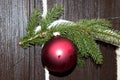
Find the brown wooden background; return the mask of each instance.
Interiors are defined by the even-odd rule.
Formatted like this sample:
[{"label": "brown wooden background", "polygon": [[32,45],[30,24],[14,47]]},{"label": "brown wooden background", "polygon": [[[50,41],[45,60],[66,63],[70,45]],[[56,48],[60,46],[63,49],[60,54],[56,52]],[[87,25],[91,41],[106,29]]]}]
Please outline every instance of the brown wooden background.
[{"label": "brown wooden background", "polygon": [[[41,47],[37,45],[26,49],[22,49],[18,44],[19,40],[26,32],[25,27],[26,29],[26,24],[31,12],[35,7],[40,8],[42,7],[42,3],[41,0],[0,0],[0,80],[44,80],[44,70],[41,63]],[[120,23],[120,13],[120,0],[48,0],[48,4],[49,8],[50,8],[56,4],[61,4],[64,8],[64,13],[62,17],[60,17],[69,20],[75,21],[79,19],[90,18],[104,18],[109,19],[112,23],[114,29],[119,29]],[[117,75],[116,74],[116,61],[115,56],[116,58],[115,51],[116,47],[102,42],[98,42],[99,45],[100,43],[100,48],[102,52],[104,57],[104,61],[102,65],[100,66],[94,64],[90,59],[86,59],[86,63],[85,67],[76,66],[72,73],[68,75],[63,77],[59,77],[52,75],[50,77],[51,80],[116,80]]]}]

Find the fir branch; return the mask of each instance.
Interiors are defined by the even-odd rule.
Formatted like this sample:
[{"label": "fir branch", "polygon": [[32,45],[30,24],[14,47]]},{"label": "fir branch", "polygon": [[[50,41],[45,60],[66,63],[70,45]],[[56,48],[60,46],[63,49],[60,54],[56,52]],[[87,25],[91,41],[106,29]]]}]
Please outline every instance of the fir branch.
[{"label": "fir branch", "polygon": [[[49,33],[47,32],[48,33],[44,35],[45,38],[45,35],[48,35],[50,33],[52,36],[52,33],[57,31],[63,33],[64,32],[68,32],[69,30],[70,34],[72,29],[72,32],[75,32],[73,33],[78,32],[76,33],[83,32],[81,33],[87,32],[92,35],[95,39],[98,38],[96,39],[104,40],[112,44],[113,42],[117,44],[120,43],[120,42],[117,42],[120,40],[119,36],[120,35],[117,33],[114,34],[118,34],[118,35],[111,34],[109,30],[109,32],[107,31],[106,33],[106,30],[105,32],[103,28],[100,28],[105,26],[101,26],[102,24],[100,26],[98,25],[97,24],[98,28],[94,28],[96,27],[96,25],[92,25],[92,27],[87,27],[89,26],[85,27],[77,24],[75,26],[75,22],[74,24],[70,24],[64,23],[66,24],[62,24],[56,25],[57,26],[50,28],[52,29],[48,29],[49,31]],[[27,42],[28,41],[33,41],[31,40],[36,38],[35,36],[34,38],[30,38],[26,41],[23,41],[23,43]],[[43,33],[40,32],[36,35],[40,35],[36,37],[41,37],[39,36]],[[106,36],[111,37],[113,38],[110,38],[107,39],[106,40]],[[79,38],[80,37],[78,33],[78,36],[75,38]],[[111,41],[111,39],[114,39],[112,41],[111,43]],[[68,37],[68,35],[65,36]],[[112,33],[114,32],[113,30]],[[81,42],[83,43],[82,40]],[[110,39],[110,40],[108,40],[108,39]],[[82,52],[84,52],[83,50]],[[104,32],[101,32],[102,31]]]},{"label": "fir branch", "polygon": [[72,32],[68,30],[65,31],[67,32],[66,35],[62,33],[61,34],[61,35],[66,37],[74,42],[74,43],[77,47],[78,51],[78,61],[77,61],[80,65],[81,63],[81,56],[82,58],[85,57],[90,57],[88,56],[92,57],[92,58],[96,63],[97,64],[101,64],[103,59],[102,60],[102,56],[99,50],[99,47],[98,46],[92,37],[92,35],[91,37],[88,33],[87,35],[87,32],[81,32],[79,31],[81,30],[77,31],[72,30],[74,31]]},{"label": "fir branch", "polygon": [[103,29],[96,29],[98,30],[95,29],[93,30],[91,31],[93,32],[91,32],[93,36],[93,37],[97,39],[105,42],[108,43],[115,45],[119,45],[120,43],[120,33],[119,35],[120,32],[119,31],[115,31],[110,29],[105,30]]},{"label": "fir branch", "polygon": [[[98,46],[94,40],[98,39],[108,43],[115,44],[120,44],[120,32],[116,30],[117,31],[110,29],[110,22],[104,19],[95,19],[85,20],[81,20],[75,23],[63,23],[56,25],[53,27],[49,29],[48,26],[58,18],[61,14],[63,10],[60,6],[55,6],[55,7],[49,10],[45,18],[42,18],[39,10],[34,10],[31,16],[29,22],[28,20],[27,30],[27,34],[22,38],[21,39],[19,43],[21,46],[25,48],[31,45],[38,44],[40,45],[43,44],[52,37],[54,31],[55,32],[60,32],[61,36],[67,37],[68,39],[72,40],[77,47],[78,51],[78,57],[77,61],[79,65],[80,64],[83,62],[83,58],[86,57],[90,56],[97,64],[101,64],[102,62],[102,56],[101,54]],[[35,29],[38,25],[41,26],[41,30],[40,30],[36,33],[35,34]]]},{"label": "fir branch", "polygon": [[41,23],[42,29],[42,30],[46,30],[47,28],[50,24],[51,23],[55,20],[57,20],[60,16],[63,11],[63,8],[61,6],[57,5],[56,6],[49,10],[45,18],[43,18]]},{"label": "fir branch", "polygon": [[[111,25],[109,21],[104,19],[84,19],[77,21],[76,24],[81,26],[88,27],[98,28],[102,28],[107,29],[111,27]],[[97,25],[98,25],[98,26],[97,27]],[[98,27],[99,26],[101,27]]]},{"label": "fir branch", "polygon": [[47,33],[48,32],[43,32],[38,34],[28,37],[30,36],[27,35],[25,36],[20,40],[19,45],[20,45],[24,48],[25,48],[31,45],[32,42],[33,44],[34,40],[35,42],[37,38],[43,39],[41,38],[44,37]]},{"label": "fir branch", "polygon": [[40,10],[36,9],[34,9],[28,22],[26,30],[27,31],[27,35],[32,36],[34,33],[35,28],[38,26],[41,19],[41,14]]},{"label": "fir branch", "polygon": [[116,30],[116,31],[109,28],[109,26],[111,26],[109,21],[102,19],[92,19],[90,20],[82,20],[78,22],[77,21],[77,25],[81,26],[82,30],[86,31],[84,32],[89,32],[89,34],[93,35],[93,36],[95,39],[96,41],[96,39],[99,40],[109,43],[115,45],[119,45],[120,43],[120,32]]},{"label": "fir branch", "polygon": [[86,48],[88,53],[90,54],[88,55],[92,57],[92,58],[96,63],[97,64],[101,64],[103,59],[102,60],[102,56],[98,46],[92,36],[91,36],[86,32],[87,33],[82,33],[83,37],[84,35],[83,41],[84,39],[84,45],[85,43],[84,48]]}]

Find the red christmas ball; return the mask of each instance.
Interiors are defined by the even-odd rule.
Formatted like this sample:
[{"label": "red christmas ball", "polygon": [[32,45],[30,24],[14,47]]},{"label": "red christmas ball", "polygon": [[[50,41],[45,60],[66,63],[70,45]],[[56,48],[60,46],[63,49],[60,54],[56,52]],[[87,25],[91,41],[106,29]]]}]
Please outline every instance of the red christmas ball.
[{"label": "red christmas ball", "polygon": [[60,73],[63,73],[70,70],[76,63],[77,59],[77,51],[75,45],[74,46],[73,42],[66,38],[59,36],[55,36],[53,37],[45,43],[44,47],[43,47],[41,56],[43,64],[49,71]]}]

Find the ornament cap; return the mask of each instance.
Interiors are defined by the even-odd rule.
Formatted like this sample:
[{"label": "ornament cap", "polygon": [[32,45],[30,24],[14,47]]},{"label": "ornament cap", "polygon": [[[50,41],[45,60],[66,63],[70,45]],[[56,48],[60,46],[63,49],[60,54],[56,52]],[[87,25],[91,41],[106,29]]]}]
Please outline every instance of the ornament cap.
[{"label": "ornament cap", "polygon": [[60,32],[55,32],[54,31],[53,36],[59,36],[60,34]]}]

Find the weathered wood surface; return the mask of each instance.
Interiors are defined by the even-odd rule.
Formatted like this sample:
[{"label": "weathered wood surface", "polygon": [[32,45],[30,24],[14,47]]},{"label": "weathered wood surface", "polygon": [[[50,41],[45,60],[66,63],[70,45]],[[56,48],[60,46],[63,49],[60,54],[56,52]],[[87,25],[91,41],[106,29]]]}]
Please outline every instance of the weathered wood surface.
[{"label": "weathered wood surface", "polygon": [[[22,49],[18,44],[19,40],[26,32],[26,25],[31,12],[35,8],[42,8],[42,4],[41,0],[0,0],[0,80],[44,80],[44,69],[41,63],[41,47],[38,45],[30,47],[26,49]],[[111,20],[114,29],[119,29],[120,23],[120,12],[120,0],[48,0],[48,7],[50,8],[57,4],[61,4],[64,8],[64,13],[62,17],[60,17],[68,20],[75,21],[76,21],[80,19],[91,18],[105,18]],[[51,80],[116,80],[117,75],[116,74],[116,61],[115,56],[116,58],[115,51],[115,47],[109,44],[104,43],[102,42],[98,42],[99,45],[100,43],[100,48],[103,54],[104,58],[104,60],[103,65],[99,66],[95,65],[90,59],[86,59],[86,63],[85,67],[76,66],[74,70],[69,75],[62,77],[60,77],[52,75],[50,77]]]}]

